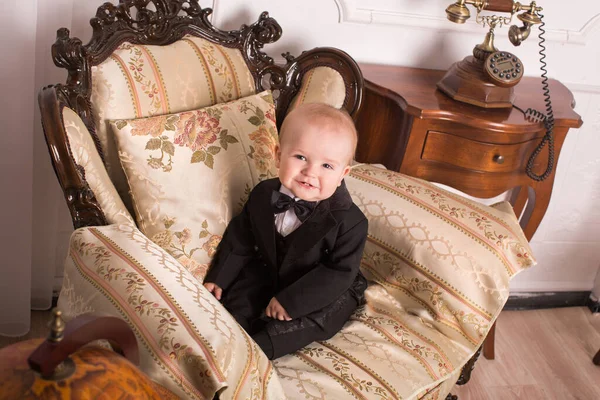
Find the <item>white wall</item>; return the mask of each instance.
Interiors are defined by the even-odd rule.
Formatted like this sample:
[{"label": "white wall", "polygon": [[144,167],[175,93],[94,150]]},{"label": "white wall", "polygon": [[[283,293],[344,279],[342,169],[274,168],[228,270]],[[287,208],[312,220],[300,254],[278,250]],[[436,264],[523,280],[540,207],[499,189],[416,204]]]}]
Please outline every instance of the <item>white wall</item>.
[{"label": "white wall", "polygon": [[[0,219],[2,227],[0,231],[0,303],[2,307],[0,324],[2,333],[9,335],[25,334],[29,329],[29,321],[19,316],[28,313],[30,306],[30,294],[32,235],[32,184],[33,176],[32,155],[33,131],[34,123],[30,111],[34,106],[33,68],[35,64],[34,46],[35,48],[36,0],[15,0],[3,2],[0,8],[0,51],[3,56],[0,65],[0,79],[2,91],[0,98],[0,191]],[[16,285],[23,289],[16,291],[11,289]]]},{"label": "white wall", "polygon": [[[600,56],[597,44],[600,40],[600,3],[581,0],[571,0],[568,8],[561,0],[540,0],[538,4],[544,6],[547,26],[549,75],[563,82],[573,91],[577,102],[576,111],[584,118],[582,129],[571,131],[564,145],[558,167],[553,197],[545,218],[531,243],[540,264],[513,280],[513,289],[518,291],[557,290],[591,290],[599,266],[600,254],[600,208],[595,206],[600,200],[600,136],[596,132],[600,127]],[[213,23],[223,29],[236,29],[243,23],[252,24],[265,9],[281,24],[284,33],[281,41],[264,49],[279,61],[281,52],[289,51],[293,54],[318,46],[332,46],[345,50],[358,61],[430,68],[445,69],[471,52],[474,45],[482,41],[485,31],[472,21],[460,26],[446,20],[444,10],[451,0],[252,0],[200,0],[201,5],[214,7]],[[34,235],[42,249],[34,262],[56,262],[58,283],[70,223],[64,202],[57,192],[53,174],[37,142],[36,184],[35,191],[45,196],[34,201],[34,216],[47,203],[45,227],[36,224]],[[51,65],[49,51],[42,55],[42,49],[48,49],[54,38],[55,29],[61,26],[73,26],[73,32],[87,42],[90,31],[86,24],[103,0],[77,1],[77,8],[70,7],[73,0],[51,2],[57,11],[55,17],[48,16],[38,23],[37,72]],[[497,47],[513,51],[525,62],[527,75],[538,75],[537,32],[519,48],[512,47],[506,36],[507,28],[497,29]],[[36,83],[36,87],[57,81],[53,74]]]}]

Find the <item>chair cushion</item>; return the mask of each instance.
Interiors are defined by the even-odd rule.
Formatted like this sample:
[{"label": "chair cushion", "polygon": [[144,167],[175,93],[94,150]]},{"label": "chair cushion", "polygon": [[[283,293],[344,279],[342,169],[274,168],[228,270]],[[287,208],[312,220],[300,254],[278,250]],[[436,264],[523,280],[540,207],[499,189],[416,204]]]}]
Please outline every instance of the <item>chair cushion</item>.
[{"label": "chair cushion", "polygon": [[393,299],[383,286],[372,283],[365,293],[367,304],[357,310],[343,329],[330,340],[313,343],[295,353],[274,361],[282,386],[291,399],[304,399],[304,392],[319,398],[332,399],[355,398],[380,399],[403,399],[414,398],[417,394],[450,378],[452,374],[467,358],[468,352],[459,347],[435,328],[410,313]]},{"label": "chair cushion", "polygon": [[138,225],[141,231],[185,265],[198,279],[203,279],[210,261],[230,219],[240,212],[252,187],[262,180],[276,176],[274,152],[277,141],[274,104],[269,91],[238,100],[197,110],[139,119],[110,121],[118,144],[120,159],[128,179]]},{"label": "chair cushion", "polygon": [[204,39],[192,36],[186,36],[180,40],[165,46],[136,45],[126,42],[122,44],[104,61],[98,65],[92,67],[92,88],[91,99],[97,134],[102,147],[109,176],[126,204],[131,209],[126,179],[121,168],[108,120],[131,119],[191,110],[237,99],[256,93],[255,82],[239,50],[218,45]]}]

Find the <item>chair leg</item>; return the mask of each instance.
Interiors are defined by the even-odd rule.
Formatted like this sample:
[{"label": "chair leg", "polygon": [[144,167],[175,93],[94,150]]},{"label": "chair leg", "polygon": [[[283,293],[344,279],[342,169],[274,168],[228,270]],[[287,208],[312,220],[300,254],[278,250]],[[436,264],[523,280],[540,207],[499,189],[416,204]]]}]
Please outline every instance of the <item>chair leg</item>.
[{"label": "chair leg", "polygon": [[449,394],[448,394],[445,400],[458,400],[458,396],[456,395],[452,395],[451,393]]},{"label": "chair leg", "polygon": [[600,365],[600,349],[596,354],[593,359],[593,363],[596,365]]},{"label": "chair leg", "polygon": [[490,360],[494,360],[495,358],[495,336],[496,322],[494,322],[483,344],[483,353],[485,358]]}]

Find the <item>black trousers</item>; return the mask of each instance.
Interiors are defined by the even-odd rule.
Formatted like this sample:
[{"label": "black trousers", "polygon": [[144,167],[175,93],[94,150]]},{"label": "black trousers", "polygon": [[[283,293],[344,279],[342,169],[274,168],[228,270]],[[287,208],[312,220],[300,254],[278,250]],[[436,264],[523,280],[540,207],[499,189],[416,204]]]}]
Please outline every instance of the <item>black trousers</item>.
[{"label": "black trousers", "polygon": [[265,316],[264,311],[273,296],[273,289],[269,285],[270,280],[256,271],[245,269],[223,296],[223,304],[236,320],[251,336],[270,359],[275,359],[298,350],[315,341],[326,340],[332,337],[341,330],[352,314],[364,301],[364,292],[367,286],[367,282],[363,275],[359,273],[350,288],[340,295],[337,299],[327,306],[310,314],[288,321],[280,321]]}]

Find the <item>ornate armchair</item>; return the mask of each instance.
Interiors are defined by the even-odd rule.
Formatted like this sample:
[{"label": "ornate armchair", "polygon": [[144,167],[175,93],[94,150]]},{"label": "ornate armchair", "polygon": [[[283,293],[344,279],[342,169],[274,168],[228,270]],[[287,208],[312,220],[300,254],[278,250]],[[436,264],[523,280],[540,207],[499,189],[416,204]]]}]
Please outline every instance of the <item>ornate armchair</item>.
[{"label": "ornate armchair", "polygon": [[[89,311],[123,318],[135,331],[141,350],[141,367],[150,377],[184,398],[338,398],[445,398],[455,383],[466,383],[485,336],[508,298],[508,281],[514,274],[534,264],[527,242],[508,203],[487,207],[444,191],[424,181],[394,173],[377,166],[357,163],[346,182],[355,202],[369,218],[369,237],[361,267],[369,282],[366,306],[360,308],[340,333],[328,341],[313,344],[271,363],[226,311],[202,286],[202,278],[228,220],[240,210],[246,193],[255,183],[276,173],[271,157],[277,129],[290,109],[303,102],[324,102],[346,109],[354,119],[378,119],[377,115],[360,115],[364,83],[359,67],[345,52],[330,48],[316,48],[295,57],[285,53],[286,65],[277,65],[260,49],[279,39],[283,30],[265,11],[256,23],[225,33],[209,23],[210,9],[202,9],[195,0],[122,0],[117,6],[105,2],[92,20],[93,36],[87,45],[69,35],[68,29],[60,29],[51,53],[56,64],[68,71],[67,83],[44,87],[39,97],[43,126],[55,172],[63,190],[76,229],[71,239],[58,306],[68,319]],[[360,141],[369,141],[369,131],[360,132]]]}]

